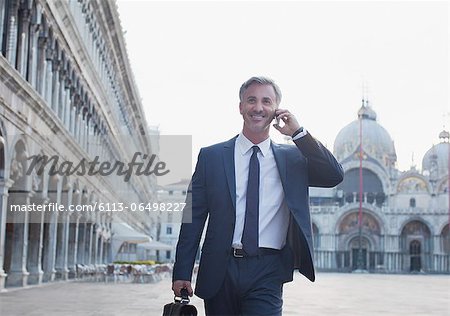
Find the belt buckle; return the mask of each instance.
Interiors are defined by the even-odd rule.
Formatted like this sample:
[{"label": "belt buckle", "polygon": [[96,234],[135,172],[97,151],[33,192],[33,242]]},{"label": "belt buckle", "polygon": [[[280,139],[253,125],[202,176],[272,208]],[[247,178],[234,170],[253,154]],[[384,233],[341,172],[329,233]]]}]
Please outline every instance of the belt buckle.
[{"label": "belt buckle", "polygon": [[[243,253],[243,249],[241,248],[233,248],[233,256],[236,258],[242,258],[244,257]],[[239,252],[241,253],[238,253]]]}]

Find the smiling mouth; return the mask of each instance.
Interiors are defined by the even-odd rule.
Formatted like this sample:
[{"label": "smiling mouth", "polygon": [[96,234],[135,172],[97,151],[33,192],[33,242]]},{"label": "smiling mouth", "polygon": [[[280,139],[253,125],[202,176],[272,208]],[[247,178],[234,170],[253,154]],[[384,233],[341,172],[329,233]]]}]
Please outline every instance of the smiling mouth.
[{"label": "smiling mouth", "polygon": [[259,114],[252,114],[249,116],[253,119],[257,120],[261,120],[265,118],[265,115]]}]

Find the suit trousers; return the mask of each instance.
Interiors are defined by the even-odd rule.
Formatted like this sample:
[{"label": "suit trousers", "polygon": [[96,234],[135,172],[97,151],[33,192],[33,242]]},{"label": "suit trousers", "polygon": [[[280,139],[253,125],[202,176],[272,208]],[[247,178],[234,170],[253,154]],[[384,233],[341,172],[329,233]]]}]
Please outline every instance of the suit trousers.
[{"label": "suit trousers", "polygon": [[217,316],[221,315],[226,316],[236,315],[245,316],[282,316],[282,295],[283,281],[281,255],[281,250],[278,253],[261,255],[250,257],[237,258],[232,256],[229,260],[225,279],[218,293],[212,298],[204,301],[206,316]]}]

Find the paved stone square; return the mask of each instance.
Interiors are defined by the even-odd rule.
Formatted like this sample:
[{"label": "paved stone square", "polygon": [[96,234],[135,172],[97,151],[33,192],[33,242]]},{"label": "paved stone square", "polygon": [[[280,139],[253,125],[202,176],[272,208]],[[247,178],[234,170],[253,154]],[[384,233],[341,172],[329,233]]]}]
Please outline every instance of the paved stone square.
[{"label": "paved stone square", "polygon": [[[299,275],[295,277],[295,281],[284,285],[284,315],[331,315],[335,316],[346,315],[439,315],[446,316],[450,315],[450,276],[436,275],[397,275],[351,274],[319,273],[315,283],[311,283]],[[170,279],[166,279],[158,283],[150,284],[116,283],[63,282],[25,289],[13,290],[0,294],[0,316],[24,315],[87,315],[98,316],[125,315],[129,316],[140,315],[162,315],[162,305],[171,301]],[[197,306],[200,315],[204,315],[201,299],[193,297],[192,303]]]}]

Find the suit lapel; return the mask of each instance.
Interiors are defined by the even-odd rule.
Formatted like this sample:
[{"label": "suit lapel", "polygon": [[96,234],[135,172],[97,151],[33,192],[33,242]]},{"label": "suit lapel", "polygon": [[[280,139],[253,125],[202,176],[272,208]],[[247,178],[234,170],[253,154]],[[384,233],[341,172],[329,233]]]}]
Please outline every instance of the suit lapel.
[{"label": "suit lapel", "polygon": [[287,178],[287,166],[286,155],[281,146],[280,145],[273,142],[271,142],[271,145],[275,160],[277,166],[284,191],[286,192],[285,188],[287,187]]},{"label": "suit lapel", "polygon": [[234,209],[236,209],[236,191],[235,170],[234,155],[236,136],[230,140],[225,143],[223,151],[223,159],[224,167],[230,195],[231,196]]}]

